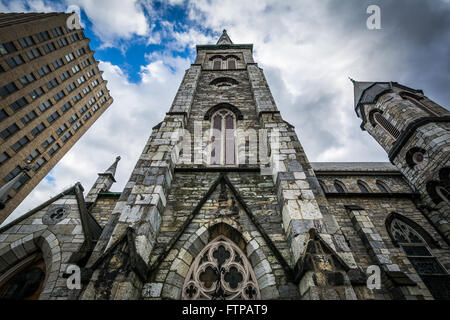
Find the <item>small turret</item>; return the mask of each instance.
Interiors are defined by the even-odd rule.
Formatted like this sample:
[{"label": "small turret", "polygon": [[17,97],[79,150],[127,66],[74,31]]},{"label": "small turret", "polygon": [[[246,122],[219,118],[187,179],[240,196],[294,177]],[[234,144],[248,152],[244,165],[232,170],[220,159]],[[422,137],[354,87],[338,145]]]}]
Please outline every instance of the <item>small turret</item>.
[{"label": "small turret", "polygon": [[121,158],[117,156],[115,161],[106,171],[102,173],[98,173],[98,177],[96,181],[89,192],[86,197],[86,202],[95,202],[100,192],[104,192],[108,191],[114,182],[116,182],[115,178],[115,174],[117,167],[117,165]]}]

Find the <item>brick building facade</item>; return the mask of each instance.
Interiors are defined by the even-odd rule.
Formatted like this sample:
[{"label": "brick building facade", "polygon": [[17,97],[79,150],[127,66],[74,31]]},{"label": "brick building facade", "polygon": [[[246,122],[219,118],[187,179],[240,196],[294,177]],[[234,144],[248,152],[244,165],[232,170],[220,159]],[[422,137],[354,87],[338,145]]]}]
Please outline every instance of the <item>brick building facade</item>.
[{"label": "brick building facade", "polygon": [[0,187],[11,181],[25,169],[30,168],[15,184],[5,199],[1,199],[0,218],[0,223],[4,221],[23,200],[74,145],[111,104],[113,100],[106,86],[107,81],[102,78],[102,72],[89,45],[90,40],[85,37],[82,29],[69,29],[66,23],[71,14],[61,13],[0,13],[0,174]]},{"label": "brick building facade", "polygon": [[[34,270],[36,278],[28,296],[43,299],[273,299],[306,300],[331,299],[342,300],[375,299],[449,299],[448,173],[449,135],[447,110],[432,103],[419,92],[393,83],[355,83],[355,106],[365,129],[387,150],[394,165],[387,163],[310,163],[292,126],[281,117],[261,69],[253,59],[251,44],[233,44],[225,31],[215,45],[198,45],[196,60],[186,72],[172,105],[162,122],[155,126],[122,193],[109,192],[119,159],[102,174],[84,198],[81,185],[77,184],[0,230],[0,295],[26,295],[13,287]],[[81,288],[68,290],[67,283],[70,265],[81,267]],[[435,112],[433,116],[421,113],[412,101],[402,99],[399,90],[406,91]],[[380,283],[368,284],[373,266],[380,269]],[[418,147],[419,153],[407,150]]]}]

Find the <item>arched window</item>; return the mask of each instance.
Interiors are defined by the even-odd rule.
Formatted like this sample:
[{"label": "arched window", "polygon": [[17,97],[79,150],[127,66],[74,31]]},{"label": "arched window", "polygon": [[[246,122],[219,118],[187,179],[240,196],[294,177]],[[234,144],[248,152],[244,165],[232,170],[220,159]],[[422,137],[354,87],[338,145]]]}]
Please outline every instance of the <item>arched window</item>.
[{"label": "arched window", "polygon": [[227,61],[228,65],[228,69],[232,70],[236,69],[236,60],[233,58],[229,58]]},{"label": "arched window", "polygon": [[346,192],[343,183],[337,180],[334,181],[334,186],[335,190],[339,193],[344,193]]},{"label": "arched window", "polygon": [[421,98],[413,94],[405,92],[403,92],[399,94],[403,99],[407,100],[414,104],[415,106],[423,111],[428,114],[434,116],[439,116],[439,114],[435,112],[428,106],[419,100],[421,100]]},{"label": "arched window", "polygon": [[35,254],[30,256],[17,264],[14,267],[0,275],[0,300],[4,299],[25,300],[37,300],[39,297],[44,285],[46,269],[44,260],[41,254]]},{"label": "arched window", "polygon": [[389,189],[385,183],[379,180],[377,180],[376,183],[376,185],[380,191],[380,192],[385,193],[390,193]]},{"label": "arched window", "polygon": [[437,185],[436,188],[436,192],[437,194],[442,200],[443,201],[450,204],[450,186]]},{"label": "arched window", "polygon": [[450,299],[450,291],[443,281],[448,283],[448,273],[438,260],[432,253],[428,246],[429,243],[433,241],[430,235],[422,228],[407,218],[392,212],[386,220],[386,225],[391,239],[403,249],[410,262],[413,266],[435,299]]},{"label": "arched window", "polygon": [[211,158],[210,165],[236,165],[235,135],[236,121],[234,113],[229,110],[221,109],[215,113],[212,117],[211,152]]},{"label": "arched window", "polygon": [[322,180],[317,180],[319,181],[319,185],[320,185],[324,193],[327,193],[328,192],[327,188],[325,184]]},{"label": "arched window", "polygon": [[377,109],[371,111],[369,115],[369,119],[372,125],[375,127],[376,125],[380,125],[386,133],[387,133],[395,140],[400,136],[400,132],[383,116],[381,111]]},{"label": "arched window", "polygon": [[370,189],[366,183],[360,180],[359,181],[358,179],[357,184],[359,188],[362,193],[370,193]]},{"label": "arched window", "polygon": [[202,249],[193,262],[188,272],[184,282],[182,293],[182,299],[187,300],[254,300],[261,299],[260,291],[255,274],[251,265],[243,251],[233,242],[224,236],[219,236]]},{"label": "arched window", "polygon": [[213,61],[213,69],[216,70],[221,70],[222,68],[222,60],[219,58],[215,58]]}]

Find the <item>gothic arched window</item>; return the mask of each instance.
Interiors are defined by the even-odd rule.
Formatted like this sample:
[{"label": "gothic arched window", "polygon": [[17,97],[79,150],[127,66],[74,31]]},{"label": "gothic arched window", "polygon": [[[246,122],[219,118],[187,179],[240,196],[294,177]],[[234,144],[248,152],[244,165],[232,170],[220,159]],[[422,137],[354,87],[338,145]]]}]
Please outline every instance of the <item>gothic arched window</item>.
[{"label": "gothic arched window", "polygon": [[414,104],[415,106],[426,113],[427,113],[433,116],[439,116],[439,114],[435,112],[428,106],[419,100],[421,100],[421,98],[413,94],[405,92],[403,92],[399,94],[403,99],[407,100]]},{"label": "gothic arched window", "polygon": [[0,275],[0,300],[4,299],[7,300],[11,299],[16,300],[37,300],[39,297],[43,288],[45,279],[46,268],[44,260],[41,254],[35,254],[20,262],[12,268]]},{"label": "gothic arched window", "polygon": [[319,182],[319,184],[322,189],[324,193],[327,193],[328,192],[327,188],[325,184],[322,180],[318,180]]},{"label": "gothic arched window", "polygon": [[389,189],[385,183],[379,180],[377,180],[376,183],[376,185],[380,191],[380,192],[384,193],[388,193],[390,192]]},{"label": "gothic arched window", "polygon": [[366,183],[360,180],[359,181],[358,179],[357,184],[359,188],[362,193],[370,193],[370,189]]},{"label": "gothic arched window", "polygon": [[222,68],[222,60],[219,58],[215,58],[213,61],[213,69],[216,70],[221,70]]},{"label": "gothic arched window", "polygon": [[371,123],[374,127],[378,125],[383,128],[383,130],[387,133],[395,140],[400,136],[400,132],[383,116],[381,111],[377,109],[371,111],[369,115],[369,119]]},{"label": "gothic arched window", "polygon": [[228,69],[232,70],[236,69],[236,60],[233,58],[229,58],[227,61],[228,65]]},{"label": "gothic arched window", "polygon": [[219,236],[202,249],[193,262],[188,272],[184,282],[182,293],[182,299],[187,300],[254,300],[261,299],[259,287],[252,267],[246,256],[240,248],[233,242],[229,239],[223,236]]},{"label": "gothic arched window", "polygon": [[438,260],[432,253],[427,245],[433,241],[430,235],[418,225],[406,218],[395,213],[391,213],[386,220],[386,226],[393,241],[401,247],[409,260],[435,299],[450,299],[450,291],[443,281],[448,280],[448,273]]},{"label": "gothic arched window", "polygon": [[211,146],[211,156],[210,165],[236,165],[236,149],[235,139],[236,119],[234,113],[229,110],[221,109],[215,113],[211,118],[212,123]]},{"label": "gothic arched window", "polygon": [[344,193],[346,192],[343,183],[337,180],[335,180],[334,185],[334,187],[338,193]]}]

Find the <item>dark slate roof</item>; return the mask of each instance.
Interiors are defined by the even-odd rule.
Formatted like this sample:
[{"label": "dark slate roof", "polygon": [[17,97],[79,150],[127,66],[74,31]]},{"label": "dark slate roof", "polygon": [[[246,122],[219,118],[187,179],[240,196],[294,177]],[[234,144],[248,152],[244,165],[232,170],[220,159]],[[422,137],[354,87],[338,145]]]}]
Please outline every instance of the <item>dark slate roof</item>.
[{"label": "dark slate roof", "polygon": [[398,170],[395,166],[388,162],[312,162],[311,165],[314,171],[334,171],[353,172],[355,171],[360,172],[398,172]]}]

